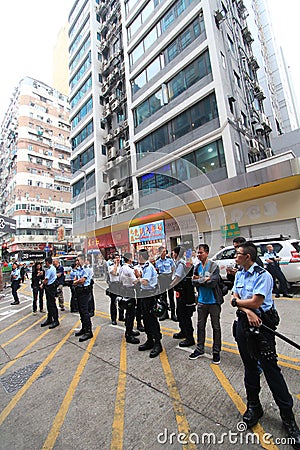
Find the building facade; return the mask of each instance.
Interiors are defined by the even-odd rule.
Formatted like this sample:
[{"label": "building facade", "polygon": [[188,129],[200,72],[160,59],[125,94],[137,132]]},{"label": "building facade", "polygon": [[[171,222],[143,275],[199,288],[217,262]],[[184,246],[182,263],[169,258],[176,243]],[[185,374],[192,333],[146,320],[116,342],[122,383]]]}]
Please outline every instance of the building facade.
[{"label": "building facade", "polygon": [[71,172],[70,168],[69,109],[67,97],[42,82],[26,76],[20,82],[12,96],[10,105],[4,117],[1,129],[1,188],[0,197],[1,213],[16,220],[16,234],[10,239],[9,246],[10,256],[24,259],[30,259],[47,251],[52,251],[54,246],[58,252],[63,251],[66,244],[71,235],[72,223],[70,208],[70,184]]},{"label": "building facade", "polygon": [[[226,208],[232,205],[239,205],[266,196],[286,192],[287,184],[271,184],[276,178],[295,176],[291,163],[295,155],[288,151],[278,157],[273,155],[270,142],[271,124],[264,110],[265,95],[257,77],[258,63],[252,52],[253,37],[247,23],[248,12],[243,1],[195,0],[105,1],[77,0],[69,16],[70,58],[70,87],[72,158],[74,177],[72,181],[72,203],[75,235],[82,229],[91,237],[92,245],[124,248],[131,245],[121,232],[128,229],[131,235],[140,232],[143,237],[142,243],[150,248],[164,240],[169,247],[183,240],[194,246],[201,237],[217,246],[223,244],[221,227],[243,218],[243,233],[250,236],[264,230],[260,213],[246,225],[246,214],[227,212]],[[291,221],[291,230],[298,232],[295,219],[285,216],[281,226],[287,231],[285,220]],[[130,229],[148,223],[150,227]],[[283,166],[278,177],[278,163]],[[277,231],[281,218],[277,216]]]}]

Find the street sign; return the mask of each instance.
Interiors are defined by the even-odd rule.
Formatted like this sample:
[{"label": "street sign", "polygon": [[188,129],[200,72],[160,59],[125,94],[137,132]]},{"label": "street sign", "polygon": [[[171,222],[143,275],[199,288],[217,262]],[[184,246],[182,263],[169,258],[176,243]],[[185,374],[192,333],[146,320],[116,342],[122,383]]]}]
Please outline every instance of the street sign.
[{"label": "street sign", "polygon": [[240,232],[239,228],[238,223],[233,223],[222,226],[221,227],[221,233],[223,238],[233,238],[237,236],[240,236]]},{"label": "street sign", "polygon": [[5,233],[14,233],[16,230],[16,220],[0,215],[0,232]]}]

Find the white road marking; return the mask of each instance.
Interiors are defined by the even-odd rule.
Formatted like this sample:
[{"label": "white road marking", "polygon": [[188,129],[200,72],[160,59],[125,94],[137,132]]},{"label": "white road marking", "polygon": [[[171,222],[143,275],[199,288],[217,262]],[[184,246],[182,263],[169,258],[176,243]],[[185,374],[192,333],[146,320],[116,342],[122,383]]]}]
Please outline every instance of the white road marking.
[{"label": "white road marking", "polygon": [[0,318],[0,321],[6,320],[8,318],[13,315],[18,313],[19,312],[24,310],[29,307],[31,307],[31,303],[27,305],[22,308],[17,309],[13,311],[8,315],[5,315],[5,317]]}]

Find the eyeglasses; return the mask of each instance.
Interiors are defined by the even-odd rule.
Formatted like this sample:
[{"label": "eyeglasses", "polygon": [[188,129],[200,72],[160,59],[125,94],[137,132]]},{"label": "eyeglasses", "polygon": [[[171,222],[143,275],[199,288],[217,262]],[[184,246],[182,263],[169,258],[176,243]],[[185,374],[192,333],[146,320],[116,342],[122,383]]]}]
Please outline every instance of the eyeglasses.
[{"label": "eyeglasses", "polygon": [[241,256],[246,256],[247,254],[239,252],[236,252],[235,255],[236,256],[240,255]]}]

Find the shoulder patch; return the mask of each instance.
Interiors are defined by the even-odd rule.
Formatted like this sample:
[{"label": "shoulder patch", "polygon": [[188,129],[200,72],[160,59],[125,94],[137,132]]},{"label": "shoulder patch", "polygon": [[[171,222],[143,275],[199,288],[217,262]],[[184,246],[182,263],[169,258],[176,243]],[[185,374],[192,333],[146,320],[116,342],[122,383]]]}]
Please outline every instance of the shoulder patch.
[{"label": "shoulder patch", "polygon": [[267,271],[262,267],[260,266],[255,266],[254,269],[254,271],[260,274],[261,274]]}]

